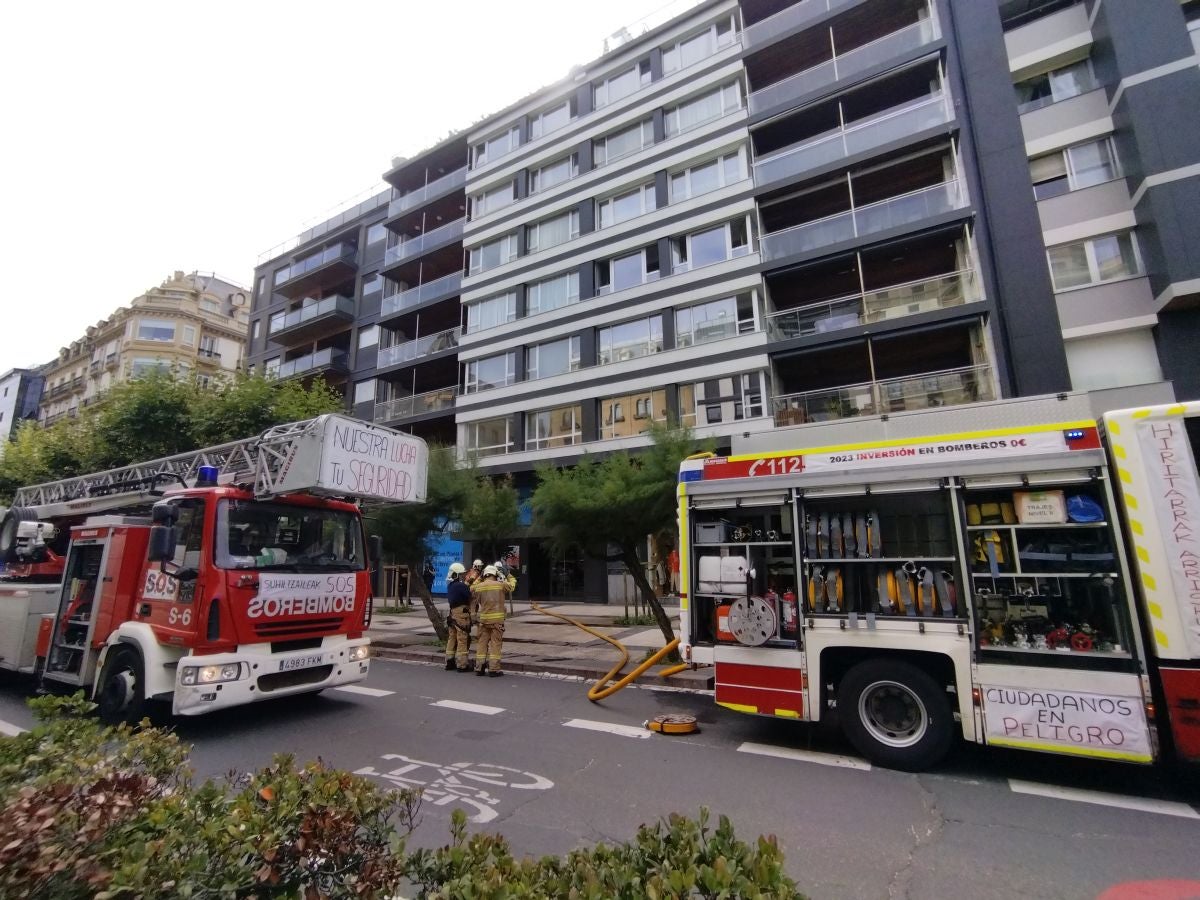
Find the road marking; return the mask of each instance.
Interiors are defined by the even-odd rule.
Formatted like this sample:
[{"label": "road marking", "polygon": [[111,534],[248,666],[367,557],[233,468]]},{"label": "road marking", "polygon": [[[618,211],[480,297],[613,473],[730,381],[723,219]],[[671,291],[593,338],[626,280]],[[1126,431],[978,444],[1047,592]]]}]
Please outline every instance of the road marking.
[{"label": "road marking", "polygon": [[395,691],[384,690],[356,685],[347,685],[332,688],[337,691],[373,697],[384,697],[393,695]]},{"label": "road marking", "polygon": [[0,721],[0,735],[11,737],[18,736],[27,730],[11,723],[1,720]]},{"label": "road marking", "polygon": [[751,742],[745,742],[738,747],[738,751],[753,754],[850,769],[869,771],[872,767],[870,763],[853,757],[807,751]]},{"label": "road marking", "polygon": [[582,719],[573,719],[563,723],[564,726],[586,730],[605,732],[627,737],[644,739],[652,737],[652,733],[643,727],[639,727]]},{"label": "road marking", "polygon": [[487,715],[495,715],[506,711],[504,708],[480,704],[451,700],[440,700],[429,704],[434,706],[459,710]]},{"label": "road marking", "polygon": [[1013,779],[1009,779],[1008,783],[1012,792],[1059,799],[1193,819],[1200,819],[1200,813],[1187,804],[1181,802],[1160,800],[1096,791],[1056,786]]}]

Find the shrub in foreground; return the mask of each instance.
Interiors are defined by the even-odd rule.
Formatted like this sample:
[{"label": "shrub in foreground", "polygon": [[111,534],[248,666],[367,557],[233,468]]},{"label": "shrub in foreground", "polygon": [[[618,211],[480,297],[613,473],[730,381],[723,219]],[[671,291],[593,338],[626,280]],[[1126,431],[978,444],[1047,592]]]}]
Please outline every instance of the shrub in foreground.
[{"label": "shrub in foreground", "polygon": [[799,898],[794,884],[783,872],[783,858],[773,838],[761,838],[752,846],[738,840],[725,816],[713,828],[704,809],[698,821],[675,815],[640,829],[632,842],[576,850],[563,857],[515,860],[503,836],[467,833],[464,814],[454,813],[449,845],[406,852],[405,840],[416,825],[420,801],[418,792],[384,790],[367,780],[317,763],[301,766],[285,755],[255,774],[231,774],[222,782],[194,782],[187,765],[187,750],[171,732],[151,727],[104,727],[91,715],[92,705],[78,697],[31,700],[40,724],[31,731],[0,742],[0,897],[113,900],[140,897],[229,898],[315,898],[415,896],[425,898],[604,898]]}]

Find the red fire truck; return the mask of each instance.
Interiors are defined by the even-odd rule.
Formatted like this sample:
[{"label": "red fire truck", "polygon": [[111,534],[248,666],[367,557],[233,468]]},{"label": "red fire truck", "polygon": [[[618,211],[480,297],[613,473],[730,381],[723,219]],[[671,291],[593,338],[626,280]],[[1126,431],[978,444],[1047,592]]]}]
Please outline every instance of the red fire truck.
[{"label": "red fire truck", "polygon": [[911,771],[936,765],[957,737],[982,744],[1140,763],[1166,756],[1200,762],[1200,489],[1195,460],[1200,432],[1200,402],[1109,413],[1097,422],[1085,394],[1015,400],[805,425],[736,438],[730,457],[699,456],[683,462],[678,489],[683,602],[681,646],[687,660],[715,665],[715,702],[737,711],[813,722],[833,714],[857,751],[878,764]]},{"label": "red fire truck", "polygon": [[378,545],[366,539],[357,500],[395,504],[425,499],[428,450],[421,439],[334,414],[274,428],[254,438],[142,464],[20,489],[0,525],[0,668],[33,674],[45,683],[89,689],[106,720],[138,720],[149,700],[170,702],[175,715],[196,715],[226,707],[361,681],[369,671],[370,562],[378,559]]}]

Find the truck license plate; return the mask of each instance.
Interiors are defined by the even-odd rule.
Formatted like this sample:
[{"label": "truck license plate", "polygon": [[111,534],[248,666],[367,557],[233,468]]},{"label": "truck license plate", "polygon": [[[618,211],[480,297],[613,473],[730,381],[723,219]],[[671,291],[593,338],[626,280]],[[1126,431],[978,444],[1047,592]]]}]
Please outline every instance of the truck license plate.
[{"label": "truck license plate", "polygon": [[305,668],[320,665],[323,660],[323,654],[313,654],[285,659],[280,661],[279,666],[279,671],[285,671]]}]

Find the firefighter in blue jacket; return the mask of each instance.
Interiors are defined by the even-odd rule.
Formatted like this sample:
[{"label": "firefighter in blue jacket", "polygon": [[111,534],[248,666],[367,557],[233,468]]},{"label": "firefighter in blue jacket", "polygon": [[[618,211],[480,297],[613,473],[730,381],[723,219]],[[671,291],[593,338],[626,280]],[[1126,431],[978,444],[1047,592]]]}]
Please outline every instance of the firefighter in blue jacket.
[{"label": "firefighter in blue jacket", "polygon": [[470,671],[471,667],[468,659],[471,631],[471,614],[470,610],[472,594],[464,579],[466,569],[462,563],[456,562],[449,567],[447,594],[449,605],[448,632],[445,670]]}]

